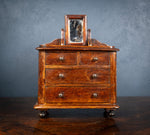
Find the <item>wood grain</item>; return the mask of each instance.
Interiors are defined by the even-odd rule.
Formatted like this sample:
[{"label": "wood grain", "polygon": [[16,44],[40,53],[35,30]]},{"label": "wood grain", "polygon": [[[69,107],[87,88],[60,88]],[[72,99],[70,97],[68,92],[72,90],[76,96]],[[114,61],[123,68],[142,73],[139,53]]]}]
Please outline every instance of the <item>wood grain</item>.
[{"label": "wood grain", "polygon": [[[94,87],[46,87],[46,92],[45,101],[46,103],[50,103],[54,102],[58,104],[60,102],[97,102],[108,103],[110,99],[109,94],[110,90],[108,88]],[[59,94],[63,94],[63,96],[61,97],[59,97]],[[92,94],[97,94],[97,96],[96,97]]]},{"label": "wood grain", "polygon": [[61,29],[61,45],[65,45],[65,33],[64,29]]},{"label": "wood grain", "polygon": [[102,51],[109,52],[107,51],[111,52],[118,51],[120,50],[116,48],[113,48],[109,47],[104,44],[99,43],[95,44],[92,42],[92,46],[81,46],[69,45],[59,46],[55,44],[49,44],[51,45],[47,44],[41,45],[42,46],[35,48],[38,50],[50,50],[48,51],[53,50],[51,51],[57,50],[58,52],[58,50],[62,51],[66,50],[67,52],[67,50],[72,51],[87,51],[85,50],[90,51]]},{"label": "wood grain", "polygon": [[87,32],[87,42],[88,46],[92,46],[91,37],[91,29],[88,29]]},{"label": "wood grain", "polygon": [[[43,44],[36,48],[39,52],[39,82],[38,103],[33,107],[36,109],[43,110],[43,115],[41,112],[40,116],[45,115],[44,113],[47,109],[58,108],[104,108],[108,113],[115,109],[119,108],[116,101],[116,61],[117,57],[116,55],[119,50],[113,46],[110,46],[106,44],[102,43],[95,39],[91,39],[91,29],[88,30],[88,37],[87,34],[87,28],[86,15],[65,15],[65,21],[66,31],[61,30],[61,39],[57,39],[49,43]],[[71,19],[83,19],[83,43],[75,43],[69,42],[69,33],[68,20]],[[64,32],[65,34],[65,42],[64,39]]]},{"label": "wood grain", "polygon": [[111,60],[110,58],[111,64],[111,87],[112,85],[111,94],[112,96],[111,101],[112,105],[114,103],[116,103],[116,95],[117,97],[116,92],[116,82],[117,84],[116,75],[116,67],[117,69],[116,65],[116,61],[117,57],[116,56],[116,52],[112,52],[111,55]]},{"label": "wood grain", "polygon": [[[89,51],[91,52],[81,52],[81,55],[80,58],[81,56],[80,65],[89,65],[87,66],[92,65],[109,65],[110,57],[108,52],[95,52]],[[94,60],[94,58],[97,58],[97,60]]]},{"label": "wood grain", "polygon": [[[43,84],[40,83],[40,90],[42,86],[42,93],[43,94],[39,93],[40,97],[43,96],[42,101],[39,97],[39,102],[33,107],[36,109],[40,109],[61,108],[102,108],[115,109],[119,107],[116,103],[116,51],[106,51],[98,50],[100,51],[86,50],[63,50],[59,51],[59,49],[54,51],[46,50],[39,50],[42,54],[40,60],[41,71],[43,79],[42,78]],[[94,90],[99,96],[96,98],[92,98],[91,95]],[[63,91],[63,95],[65,92],[65,98],[59,98],[57,95]],[[63,61],[58,58],[63,57]],[[92,76],[96,73],[96,77]],[[96,61],[93,59],[96,58]]]},{"label": "wood grain", "polygon": [[[106,84],[110,83],[110,69],[102,69],[94,68],[92,69],[46,69],[46,73],[45,80],[46,85],[49,84],[64,84],[64,83],[68,84],[68,83],[72,84],[85,83],[101,83]],[[59,77],[59,74],[63,74],[64,76],[63,78]],[[98,76],[94,78],[92,78],[93,74],[95,74]]]},{"label": "wood grain", "polygon": [[39,51],[39,66],[38,81],[38,102],[39,104],[44,103],[44,99],[45,85],[45,51]]},{"label": "wood grain", "polygon": [[[39,111],[35,110],[32,108],[37,99],[29,97],[23,98],[0,98],[0,135],[149,135],[150,131],[150,117],[149,119],[150,111],[150,97],[118,97],[118,104],[122,107],[116,111],[116,116],[112,118],[111,117],[105,118],[103,115],[104,109],[53,109],[49,110],[49,116],[45,119],[39,119],[38,115],[37,115]],[[94,105],[93,108],[97,108]]]},{"label": "wood grain", "polygon": [[[60,53],[56,52],[46,52],[46,59],[45,57],[46,61],[46,65],[76,65],[77,63],[77,53],[71,52],[72,53],[66,52],[58,52]],[[60,57],[64,59],[62,60],[60,60]]]}]

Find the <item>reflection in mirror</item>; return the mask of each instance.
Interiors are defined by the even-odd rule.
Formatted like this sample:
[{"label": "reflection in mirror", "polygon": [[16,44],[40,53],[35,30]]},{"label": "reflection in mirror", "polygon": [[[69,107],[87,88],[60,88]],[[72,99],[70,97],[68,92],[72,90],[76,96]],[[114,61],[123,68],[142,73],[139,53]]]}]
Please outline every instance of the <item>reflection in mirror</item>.
[{"label": "reflection in mirror", "polygon": [[70,19],[69,22],[69,29],[70,31],[69,32],[70,36],[69,34],[70,40],[70,42],[77,42],[82,43],[83,41],[83,20],[81,19]]}]

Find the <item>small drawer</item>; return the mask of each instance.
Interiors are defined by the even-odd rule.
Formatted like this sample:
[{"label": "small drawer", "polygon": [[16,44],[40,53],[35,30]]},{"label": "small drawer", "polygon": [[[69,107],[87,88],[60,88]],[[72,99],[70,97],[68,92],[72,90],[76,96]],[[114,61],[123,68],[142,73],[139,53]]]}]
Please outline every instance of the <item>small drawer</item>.
[{"label": "small drawer", "polygon": [[47,86],[53,84],[76,84],[95,83],[106,84],[110,83],[110,69],[108,68],[109,69],[105,68],[107,69],[91,68],[93,69],[46,69],[45,79],[46,85]]},{"label": "small drawer", "polygon": [[63,102],[99,102],[108,103],[110,99],[110,90],[109,88],[93,87],[46,87],[45,96],[45,101],[46,103]]},{"label": "small drawer", "polygon": [[77,63],[77,54],[76,53],[62,52],[47,52],[46,55],[46,59],[45,57],[46,63],[45,61],[46,65],[76,65]]},{"label": "small drawer", "polygon": [[81,52],[80,59],[80,65],[109,65],[110,61],[109,63],[110,59],[110,56],[108,52]]}]

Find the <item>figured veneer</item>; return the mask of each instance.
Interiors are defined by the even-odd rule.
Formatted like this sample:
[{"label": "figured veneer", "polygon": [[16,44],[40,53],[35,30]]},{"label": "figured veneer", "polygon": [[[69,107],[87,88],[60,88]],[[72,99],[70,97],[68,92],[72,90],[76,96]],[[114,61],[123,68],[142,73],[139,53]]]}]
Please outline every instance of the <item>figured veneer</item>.
[{"label": "figured veneer", "polygon": [[[119,50],[96,41],[92,39],[92,43],[94,47],[90,49],[91,45],[87,50],[87,46],[73,48],[75,47],[70,45],[70,46],[64,45],[66,46],[53,45],[50,43],[43,45],[37,49],[39,50],[39,82],[38,99],[38,103],[34,107],[35,109],[44,110],[55,108],[106,108],[110,110],[113,110],[119,107],[116,103],[116,52]],[[51,43],[56,43],[57,40]],[[64,48],[60,50],[60,47]]]},{"label": "figured veneer", "polygon": [[46,91],[45,102],[48,103],[52,103],[56,102],[54,103],[63,102],[80,102],[78,103],[87,102],[93,102],[108,103],[110,100],[110,98],[108,98],[110,94],[110,90],[109,88],[93,87],[46,87]]},{"label": "figured veneer", "polygon": [[89,69],[73,69],[69,68],[71,69],[46,69],[45,73],[46,73],[45,79],[45,83],[46,85],[49,84],[60,83],[58,84],[65,83],[77,84],[80,83],[104,83],[106,84],[110,82],[110,69],[101,69],[97,68]]},{"label": "figured veneer", "polygon": [[46,65],[76,65],[77,61],[77,54],[72,52],[71,53],[67,53],[61,52],[63,53],[59,52],[60,53],[56,52],[47,52],[46,55]]},{"label": "figured veneer", "polygon": [[92,51],[88,52],[81,52],[81,58],[80,65],[109,65],[110,57],[108,52],[95,52]]}]

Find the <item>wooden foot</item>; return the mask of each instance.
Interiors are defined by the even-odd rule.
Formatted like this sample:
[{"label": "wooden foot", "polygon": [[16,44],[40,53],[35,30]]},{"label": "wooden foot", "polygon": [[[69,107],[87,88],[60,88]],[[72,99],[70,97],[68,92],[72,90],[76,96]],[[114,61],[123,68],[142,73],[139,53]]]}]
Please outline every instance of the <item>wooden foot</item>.
[{"label": "wooden foot", "polygon": [[115,116],[115,111],[114,110],[110,110],[109,112],[109,116]]},{"label": "wooden foot", "polygon": [[48,114],[49,113],[45,110],[41,110],[39,114],[39,117],[42,118],[46,118]]},{"label": "wooden foot", "polygon": [[104,113],[104,117],[110,117],[115,116],[115,111],[111,109],[105,109]]}]

